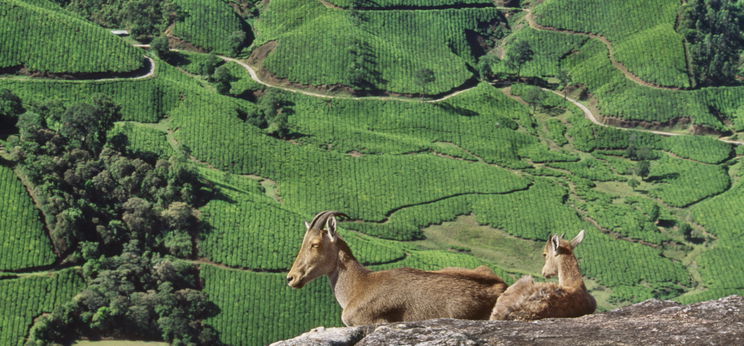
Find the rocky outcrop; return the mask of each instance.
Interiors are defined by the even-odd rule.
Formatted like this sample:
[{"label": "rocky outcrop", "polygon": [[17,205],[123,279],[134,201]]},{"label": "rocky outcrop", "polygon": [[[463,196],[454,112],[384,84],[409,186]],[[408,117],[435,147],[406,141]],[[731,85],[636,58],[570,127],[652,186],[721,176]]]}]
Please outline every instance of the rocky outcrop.
[{"label": "rocky outcrop", "polygon": [[516,344],[545,345],[641,345],[744,345],[744,298],[736,295],[725,298],[689,305],[683,305],[669,301],[652,300],[608,312],[592,314],[578,318],[548,319],[531,322],[505,321],[478,321],[442,319],[372,326],[341,328],[318,328],[293,339],[278,342],[273,345],[457,345],[511,345]]}]

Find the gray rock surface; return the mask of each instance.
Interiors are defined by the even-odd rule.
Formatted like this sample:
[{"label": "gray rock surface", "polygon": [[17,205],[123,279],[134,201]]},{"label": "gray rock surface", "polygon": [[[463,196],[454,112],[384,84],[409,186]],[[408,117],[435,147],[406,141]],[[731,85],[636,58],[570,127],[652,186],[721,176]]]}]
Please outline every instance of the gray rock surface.
[{"label": "gray rock surface", "polygon": [[578,318],[548,319],[530,322],[506,321],[479,321],[444,319],[344,328],[317,328],[296,338],[278,342],[272,345],[432,345],[555,345],[744,345],[744,298],[736,295],[724,298],[690,305],[682,305],[669,301],[650,300],[609,312],[592,314]]}]

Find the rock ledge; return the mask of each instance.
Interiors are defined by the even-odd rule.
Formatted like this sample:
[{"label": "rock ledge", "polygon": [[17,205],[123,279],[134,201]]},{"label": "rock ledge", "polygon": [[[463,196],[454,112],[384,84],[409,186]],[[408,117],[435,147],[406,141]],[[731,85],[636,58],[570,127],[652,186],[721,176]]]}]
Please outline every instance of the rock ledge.
[{"label": "rock ledge", "polygon": [[567,319],[548,319],[531,322],[505,321],[479,321],[442,319],[371,326],[340,328],[317,328],[293,339],[277,342],[272,345],[398,345],[508,345],[519,344],[542,345],[615,345],[619,344],[634,345],[744,345],[744,297],[730,296],[725,298],[688,305],[683,305],[670,301],[651,300],[608,312]]}]

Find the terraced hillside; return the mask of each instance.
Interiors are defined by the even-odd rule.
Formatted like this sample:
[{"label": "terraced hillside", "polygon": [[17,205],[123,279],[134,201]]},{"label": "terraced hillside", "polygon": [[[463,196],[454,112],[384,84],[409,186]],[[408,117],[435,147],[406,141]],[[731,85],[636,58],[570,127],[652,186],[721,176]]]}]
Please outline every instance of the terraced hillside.
[{"label": "terraced hillside", "polygon": [[[339,210],[351,216],[339,224],[341,234],[361,262],[374,270],[407,266],[424,269],[486,265],[511,283],[525,273],[540,277],[540,248],[550,234],[588,232],[576,256],[602,311],[653,297],[691,302],[744,292],[739,261],[744,146],[739,138],[743,87],[735,84],[694,89],[689,82],[683,43],[673,24],[681,3],[665,1],[638,2],[550,0],[521,7],[496,7],[492,1],[347,1],[273,0],[269,2],[235,1],[174,1],[190,14],[163,32],[188,49],[158,55],[128,39],[118,38],[45,0],[12,0],[4,6],[60,18],[103,35],[111,46],[72,41],[81,61],[94,62],[103,54],[115,55],[97,72],[113,72],[98,79],[81,76],[58,49],[41,49],[34,56],[39,62],[54,61],[69,80],[12,69],[0,77],[0,87],[21,98],[23,111],[15,112],[0,99],[0,153],[0,193],[6,204],[0,212],[1,283],[11,292],[6,303],[21,302],[20,308],[2,309],[0,339],[13,344],[95,338],[157,339],[188,344],[264,344],[320,326],[341,326],[339,307],[322,278],[299,291],[286,286],[285,275],[303,238],[304,222],[321,210]],[[124,76],[129,56],[152,59],[152,71]],[[16,43],[0,51],[0,61],[17,61],[29,50]],[[29,42],[42,41],[45,24],[30,23]],[[237,50],[225,36],[240,30],[247,34]],[[619,19],[627,12],[644,14],[643,26]],[[533,54],[517,62],[525,41]]]},{"label": "terraced hillside", "polygon": [[[415,11],[405,10],[392,10],[351,12],[325,6],[321,2],[313,1],[299,2],[292,0],[278,0],[269,4],[269,9],[255,24],[257,35],[255,56],[261,60],[260,67],[275,78],[298,84],[346,87],[371,91],[381,89],[392,92],[410,94],[439,94],[467,85],[472,85],[473,73],[467,67],[474,62],[472,48],[468,43],[466,32],[475,30],[484,23],[504,21],[503,14],[495,8],[459,8]],[[426,70],[433,72],[433,80],[417,82],[416,72]]]},{"label": "terraced hillside", "polygon": [[32,1],[21,1],[10,0],[0,3],[0,48],[3,53],[0,57],[0,73],[22,71],[26,74],[60,74],[71,75],[114,73],[126,73],[143,68],[145,63],[141,53],[135,48],[111,35],[108,31],[63,10],[55,4],[46,0]]}]

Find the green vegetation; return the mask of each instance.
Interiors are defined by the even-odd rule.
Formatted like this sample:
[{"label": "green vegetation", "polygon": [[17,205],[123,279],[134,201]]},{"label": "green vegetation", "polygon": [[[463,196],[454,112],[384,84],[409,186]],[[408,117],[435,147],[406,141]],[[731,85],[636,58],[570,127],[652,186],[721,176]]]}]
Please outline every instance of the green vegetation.
[{"label": "green vegetation", "polygon": [[724,142],[719,141],[713,138],[702,136],[673,136],[665,138],[662,145],[671,152],[681,157],[707,163],[714,164],[722,162],[730,158],[732,154],[732,145]]},{"label": "green vegetation", "polygon": [[680,31],[684,36],[689,45],[693,75],[697,83],[704,85],[731,84],[734,80],[737,72],[737,66],[741,64],[740,57],[740,52],[744,46],[744,37],[740,34],[744,29],[744,5],[740,2],[732,1],[693,0],[684,3]]},{"label": "green vegetation", "polygon": [[0,245],[3,255],[0,259],[0,270],[12,270],[49,265],[55,261],[56,257],[52,250],[51,245],[44,231],[42,223],[30,197],[12,170],[4,165],[0,165],[0,237],[2,241]]},{"label": "green vegetation", "polygon": [[131,122],[122,122],[117,124],[109,133],[110,141],[115,142],[118,140],[125,142],[117,145],[124,145],[135,154],[140,156],[169,157],[176,154],[173,148],[167,141],[167,134],[163,130]]},{"label": "green vegetation", "polygon": [[11,279],[0,279],[0,289],[3,293],[0,297],[0,342],[5,345],[23,345],[29,326],[40,314],[50,312],[68,301],[84,287],[84,283],[77,269],[66,269],[50,275]]},{"label": "green vegetation", "polygon": [[[262,67],[277,77],[302,84],[358,86],[354,89],[384,90],[392,92],[438,94],[458,87],[474,77],[467,65],[476,63],[464,32],[476,29],[483,23],[504,21],[500,12],[493,8],[475,8],[427,11],[372,11],[360,13],[359,20],[345,12],[326,8],[317,1],[277,0],[270,3],[270,10],[255,23],[258,45],[274,39],[277,43],[276,49],[264,60]],[[415,72],[423,69],[431,69],[436,80],[424,86],[415,83]],[[354,72],[361,68],[361,73]]]},{"label": "green vegetation", "polygon": [[[505,192],[525,187],[525,181],[501,168],[451,160],[430,155],[367,155],[357,158],[341,153],[319,149],[312,146],[299,146],[264,135],[253,126],[242,121],[233,103],[220,104],[213,99],[208,103],[195,100],[174,111],[173,126],[181,128],[175,135],[178,140],[189,147],[194,156],[215,166],[236,173],[253,174],[279,181],[279,187],[289,207],[309,212],[315,210],[317,205],[325,205],[329,209],[354,209],[350,215],[368,220],[380,220],[390,210],[398,206],[432,201],[445,196],[464,193]],[[364,172],[374,170],[377,174],[370,176],[365,185],[359,185],[356,177],[344,172]],[[309,172],[304,169],[307,162],[322,162],[334,164],[319,165]],[[395,193],[415,185],[418,189],[413,193],[404,195]],[[305,106],[298,103],[294,107],[297,111]],[[241,153],[241,159],[231,157],[235,153]],[[251,149],[271,147],[271,151]],[[354,201],[354,207],[343,201]],[[489,180],[477,180],[487,175]],[[459,172],[458,167],[469,167]]]},{"label": "green vegetation", "polygon": [[701,254],[699,261],[700,271],[706,286],[710,288],[711,292],[705,295],[701,295],[699,299],[705,299],[718,294],[722,295],[736,293],[740,294],[744,286],[741,276],[737,269],[741,264],[741,256],[737,255],[744,244],[742,240],[742,230],[741,225],[744,220],[739,207],[743,202],[744,186],[740,180],[737,185],[725,193],[705,201],[692,208],[694,219],[705,227],[710,232],[718,237],[718,242],[714,248]]},{"label": "green vegetation", "polygon": [[157,36],[175,21],[183,16],[182,10],[171,0],[111,0],[107,1],[87,0],[53,0],[66,4],[66,8],[104,27],[111,28],[127,28],[137,40],[148,40]]},{"label": "green vegetation", "polygon": [[201,276],[205,283],[204,291],[208,293],[222,313],[206,321],[220,333],[222,342],[233,345],[242,344],[266,344],[274,341],[293,337],[318,326],[342,326],[340,319],[341,311],[324,279],[313,282],[299,291],[286,286],[285,274],[256,273],[244,271],[222,269],[207,265],[201,265]]},{"label": "green vegetation", "polygon": [[185,15],[173,25],[173,35],[183,39],[196,46],[215,53],[235,55],[251,40],[249,28],[246,23],[233,11],[228,2],[221,1],[173,0],[178,5]]},{"label": "green vegetation", "polygon": [[677,207],[685,207],[702,199],[722,193],[730,187],[730,178],[722,167],[702,164],[686,160],[664,157],[652,163],[650,173],[646,180],[654,181],[655,187],[649,191],[651,195],[658,197],[670,205]]},{"label": "green vegetation", "polygon": [[544,242],[527,240],[512,236],[503,231],[480,225],[476,221],[474,215],[458,216],[454,221],[430,226],[422,229],[426,239],[415,243],[422,248],[438,249],[469,253],[479,258],[483,258],[493,263],[497,263],[506,270],[539,276],[543,261],[541,257]]},{"label": "green vegetation", "polygon": [[[297,214],[278,206],[274,200],[267,197],[260,191],[256,181],[233,175],[218,177],[213,174],[209,174],[218,188],[219,198],[211,201],[201,209],[204,220],[211,226],[200,245],[201,253],[214,261],[232,266],[260,270],[280,270],[290,267],[298,246],[302,241],[304,229],[302,225],[303,218]],[[390,262],[405,256],[402,251],[374,238],[352,233],[341,233],[354,250],[356,256],[362,263],[369,264]]]},{"label": "green vegetation", "polygon": [[582,1],[574,0],[563,1],[550,0],[535,8],[535,15],[539,24],[557,28],[602,35],[612,42],[615,57],[632,72],[644,80],[661,85],[689,87],[690,83],[687,73],[682,36],[676,32],[674,26],[680,5],[679,1],[673,0],[654,1],[632,0],[586,0]]},{"label": "green vegetation", "polygon": [[411,4],[411,1],[401,0],[329,0],[328,2],[344,8],[352,9],[367,8],[373,9],[378,8],[408,8],[412,7],[417,8],[423,8],[452,6],[453,7],[457,6],[478,5],[491,5],[493,2],[489,0],[425,0],[415,1],[415,4]]},{"label": "green vegetation", "polygon": [[[569,35],[547,31],[540,31],[528,28],[515,32],[510,38],[516,42],[528,42],[534,53],[532,59],[526,62],[520,69],[519,74],[523,76],[558,76],[560,72],[560,60],[565,56],[578,49],[587,39],[587,37],[578,35]],[[516,71],[510,69],[504,64],[494,66],[495,72],[504,72],[515,73]]]},{"label": "green vegetation", "polygon": [[548,167],[559,168],[570,172],[580,177],[596,181],[605,181],[622,179],[614,175],[608,164],[596,159],[587,159],[577,162],[556,162],[547,164]]},{"label": "green vegetation", "polygon": [[[108,80],[62,80],[24,76],[0,77],[0,195],[6,203],[0,211],[0,230],[5,238],[0,264],[2,292],[42,292],[56,303],[37,302],[27,311],[1,309],[11,324],[0,326],[0,338],[9,342],[67,343],[81,337],[124,336],[182,344],[265,344],[317,326],[340,326],[340,310],[325,282],[316,282],[301,290],[287,288],[284,278],[303,237],[303,222],[320,210],[337,209],[352,217],[339,223],[340,232],[361,262],[375,270],[408,266],[425,269],[487,265],[509,283],[524,273],[539,275],[541,247],[550,234],[588,232],[577,254],[589,286],[604,310],[653,297],[690,302],[744,292],[740,269],[744,150],[709,136],[666,136],[615,127],[659,127],[664,131],[706,133],[743,127],[744,87],[715,84],[690,91],[644,86],[613,65],[603,42],[583,35],[530,28],[524,11],[499,9],[482,0],[373,1],[333,1],[346,9],[328,8],[318,1],[276,0],[261,4],[254,0],[152,2],[148,0],[58,1],[83,16],[72,15],[46,0],[13,0],[5,7],[44,15],[103,35],[116,44],[105,52],[88,50],[88,41],[69,50],[88,63],[107,53],[125,60],[130,51],[125,42],[82,20],[89,17],[106,26],[129,27],[150,22],[134,34],[141,40],[171,34],[221,54],[253,54],[246,62],[288,81],[262,78],[294,89],[292,82],[318,87],[331,97],[315,97],[260,85],[239,63],[222,61],[214,52],[166,51],[163,37],[153,76],[104,75]],[[614,57],[645,82],[679,87],[697,87],[688,81],[682,38],[672,27],[680,3],[550,0],[534,5],[539,24],[600,34],[612,42]],[[609,126],[595,126],[567,99],[540,87],[560,89],[571,99],[580,99]],[[12,285],[67,276],[70,283],[23,290]],[[439,101],[426,101],[422,94],[439,94],[470,85],[465,91]],[[46,63],[58,61],[59,53],[36,50],[34,57]],[[36,209],[15,173],[27,180],[41,211]],[[385,92],[411,94],[355,99],[351,88],[358,96]],[[247,31],[255,27],[257,39],[232,34]],[[2,33],[21,32],[13,21]],[[18,59],[2,50],[0,61]],[[27,299],[15,293],[5,303]],[[32,26],[33,43],[42,39]],[[146,52],[131,49],[140,61]],[[130,16],[146,11],[136,23]]]},{"label": "green vegetation", "polygon": [[30,2],[19,0],[7,0],[0,4],[0,72],[7,69],[11,71],[23,69],[26,73],[33,74],[37,73],[48,74],[119,73],[137,70],[144,66],[142,52],[103,29],[83,20],[44,0]]},{"label": "green vegetation", "polygon": [[74,81],[52,80],[0,80],[0,88],[7,88],[20,97],[27,103],[48,103],[52,101],[58,101],[66,105],[70,105],[96,94],[108,95],[117,104],[121,107],[122,119],[143,122],[156,122],[165,114],[169,112],[183,95],[194,88],[198,88],[198,84],[162,61],[156,59],[156,75],[151,78],[139,80],[124,78],[119,80],[105,81]]},{"label": "green vegetation", "polygon": [[573,83],[585,85],[598,99],[598,106],[603,115],[629,120],[636,120],[662,124],[672,124],[688,116],[695,125],[722,130],[725,126],[717,116],[731,117],[740,106],[744,104],[744,87],[713,87],[690,91],[685,91],[658,89],[641,86],[629,80],[611,64],[607,56],[607,48],[597,40],[591,39],[576,53],[563,60]]}]

